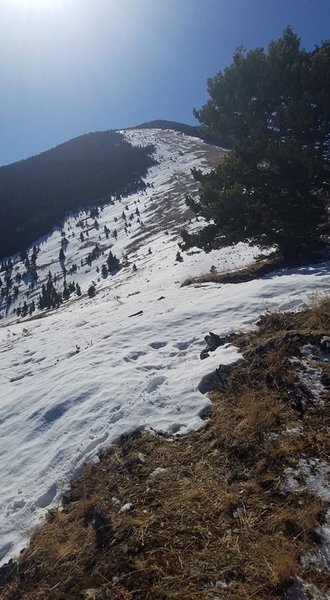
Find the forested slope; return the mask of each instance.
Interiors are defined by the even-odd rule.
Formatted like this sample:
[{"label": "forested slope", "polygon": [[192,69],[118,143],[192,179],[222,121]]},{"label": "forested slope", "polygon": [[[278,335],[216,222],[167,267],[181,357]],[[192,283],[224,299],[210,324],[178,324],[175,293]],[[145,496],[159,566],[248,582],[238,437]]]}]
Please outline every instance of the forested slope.
[{"label": "forested slope", "polygon": [[102,204],[108,201],[111,196],[138,191],[144,187],[143,179],[149,167],[155,164],[152,147],[133,147],[119,132],[107,131],[87,134],[69,141],[41,154],[19,162],[0,168],[0,256],[4,257],[23,249],[60,222],[68,211],[88,206],[95,203]]}]

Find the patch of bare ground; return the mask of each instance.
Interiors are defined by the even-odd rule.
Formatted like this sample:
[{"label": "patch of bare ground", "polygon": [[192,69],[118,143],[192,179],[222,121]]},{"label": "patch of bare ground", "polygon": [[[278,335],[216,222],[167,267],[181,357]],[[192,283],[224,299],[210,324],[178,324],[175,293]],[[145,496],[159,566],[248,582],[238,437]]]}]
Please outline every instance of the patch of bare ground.
[{"label": "patch of bare ground", "polygon": [[219,284],[248,282],[283,268],[291,268],[305,266],[306,260],[310,260],[311,264],[322,260],[322,253],[312,253],[305,257],[298,257],[290,263],[283,261],[279,254],[274,252],[265,258],[260,258],[248,265],[240,269],[236,269],[231,271],[218,272],[214,269],[207,273],[186,279],[181,285],[181,287],[192,285],[198,285],[206,283],[215,283]]},{"label": "patch of bare ground", "polygon": [[50,511],[48,521],[34,534],[29,548],[21,554],[19,561],[2,569],[0,582],[1,598],[5,600],[77,599],[146,600],[264,600],[286,598],[287,590],[297,575],[327,594],[330,575],[302,564],[301,557],[317,547],[318,539],[315,530],[325,517],[326,503],[302,486],[294,492],[285,489],[285,469],[296,467],[302,456],[326,461],[330,450],[328,426],[330,422],[329,372],[326,360],[320,361],[325,386],[321,404],[313,399],[313,391],[303,384],[296,366],[302,347],[309,343],[320,349],[330,331],[330,298],[317,298],[309,309],[301,313],[271,314],[263,316],[256,331],[230,338],[242,349],[244,360],[218,370],[216,388],[210,393],[214,410],[202,431],[169,440],[144,432],[126,438],[102,453],[100,464],[88,464],[79,479],[75,481],[61,511]]},{"label": "patch of bare ground", "polygon": [[211,271],[207,273],[187,279],[180,285],[183,287],[190,285],[197,285],[205,283],[216,283],[220,284],[233,283],[240,283],[247,282],[272,272],[284,266],[282,262],[279,258],[268,258],[264,260],[258,260],[255,262],[250,264],[243,268],[223,272]]}]

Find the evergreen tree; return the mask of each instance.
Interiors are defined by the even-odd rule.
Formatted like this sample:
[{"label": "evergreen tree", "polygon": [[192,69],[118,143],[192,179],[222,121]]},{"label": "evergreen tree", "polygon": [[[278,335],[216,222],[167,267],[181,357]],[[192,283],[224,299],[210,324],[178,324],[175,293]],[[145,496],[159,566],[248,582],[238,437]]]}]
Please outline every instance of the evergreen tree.
[{"label": "evergreen tree", "polygon": [[94,297],[96,292],[96,288],[94,284],[93,284],[91,285],[90,285],[87,291],[88,295],[90,298]]},{"label": "evergreen tree", "polygon": [[62,294],[63,300],[68,300],[70,296],[70,291],[65,282],[63,289],[63,293]]},{"label": "evergreen tree", "polygon": [[268,52],[258,49],[246,52],[241,48],[236,51],[231,65],[208,81],[209,101],[195,115],[210,131],[230,134],[234,144],[234,150],[218,168],[205,175],[195,170],[194,175],[201,185],[200,199],[187,198],[187,203],[196,214],[205,218],[208,224],[196,234],[183,233],[183,249],[196,245],[206,250],[243,241],[266,248],[277,247],[286,261],[293,259],[316,246],[329,231],[329,215],[328,211],[330,187],[329,180],[330,154],[330,42],[324,42],[309,53],[301,48],[298,36],[288,27],[280,39],[269,44]]},{"label": "evergreen tree", "polygon": [[116,255],[113,254],[111,250],[110,249],[109,254],[107,260],[107,267],[109,272],[113,272],[119,270],[120,268],[120,262]]}]

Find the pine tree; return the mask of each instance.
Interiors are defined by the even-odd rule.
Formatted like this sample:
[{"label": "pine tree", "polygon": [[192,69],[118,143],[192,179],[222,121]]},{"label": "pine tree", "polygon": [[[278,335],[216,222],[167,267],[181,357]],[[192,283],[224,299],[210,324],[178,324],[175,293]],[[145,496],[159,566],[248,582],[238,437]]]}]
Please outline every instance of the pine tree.
[{"label": "pine tree", "polygon": [[88,295],[90,298],[94,297],[96,292],[96,288],[94,284],[93,284],[91,285],[90,285],[87,291]]},{"label": "pine tree", "polygon": [[110,249],[109,254],[107,260],[107,267],[109,272],[113,272],[119,270],[120,268],[120,262],[116,255],[113,254],[111,250]]},{"label": "pine tree", "polygon": [[63,300],[68,300],[70,296],[70,291],[66,284],[64,284],[63,290],[62,294]]},{"label": "pine tree", "polygon": [[328,209],[330,189],[329,178],[330,154],[330,42],[324,42],[309,53],[301,48],[298,36],[288,27],[280,39],[269,44],[268,52],[258,49],[246,52],[241,48],[236,51],[231,65],[208,81],[209,101],[194,115],[211,131],[230,134],[235,148],[220,166],[206,175],[195,171],[194,178],[201,183],[200,199],[187,198],[187,203],[196,215],[203,217],[209,223],[197,233],[191,235],[183,231],[183,249],[196,245],[206,250],[243,241],[266,248],[277,247],[285,260],[289,262],[315,247],[330,230]]}]

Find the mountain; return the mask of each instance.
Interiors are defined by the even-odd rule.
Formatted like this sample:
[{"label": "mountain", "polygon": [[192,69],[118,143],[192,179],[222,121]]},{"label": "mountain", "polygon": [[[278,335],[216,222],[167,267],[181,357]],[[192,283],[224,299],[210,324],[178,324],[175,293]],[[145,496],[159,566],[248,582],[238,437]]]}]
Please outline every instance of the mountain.
[{"label": "mountain", "polygon": [[232,141],[229,136],[217,134],[209,130],[205,127],[199,126],[193,126],[174,121],[163,120],[159,119],[143,123],[131,129],[160,129],[162,130],[167,129],[180,132],[192,137],[197,137],[208,143],[227,149],[232,148]]},{"label": "mountain", "polygon": [[[36,239],[55,226],[59,226],[68,212],[96,204],[101,205],[107,203],[109,198],[143,189],[143,179],[154,162],[152,145],[140,147],[131,145],[119,130],[90,133],[71,140],[36,156],[0,168],[0,257],[16,253],[23,250]],[[204,140],[213,145],[228,146],[227,139],[212,135],[200,128],[173,122],[160,120],[143,124],[135,129],[170,129]]]},{"label": "mountain", "polygon": [[152,147],[134,147],[118,132],[108,131],[92,133],[71,140],[37,156],[0,168],[0,256],[12,254],[23,250],[36,239],[55,226],[59,226],[66,213],[89,205],[105,203],[113,196],[143,189],[143,180],[148,168],[154,164]]},{"label": "mountain", "polygon": [[[245,282],[220,284],[209,280],[206,275],[248,268],[256,262],[260,249],[241,244],[205,254],[196,248],[185,254],[179,252],[180,229],[184,225],[192,230],[200,225],[184,204],[185,194],[198,194],[191,168],[207,170],[223,159],[225,151],[176,130],[141,128],[120,133],[131,148],[153,148],[152,165],[146,171],[141,189],[102,200],[102,204],[70,212],[61,226],[34,240],[26,252],[3,260],[0,289],[0,394],[0,562],[5,563],[20,552],[47,513],[48,522],[31,544],[31,554],[22,554],[19,563],[7,567],[16,581],[4,586],[0,571],[0,596],[6,600],[41,598],[145,598],[150,589],[150,598],[209,598],[212,592],[247,598],[249,590],[261,600],[285,598],[288,587],[305,574],[299,555],[322,567],[328,541],[325,514],[330,498],[326,482],[326,454],[328,413],[327,378],[322,370],[328,368],[329,313],[318,305],[303,314],[311,290],[318,295],[330,286],[329,262],[277,271]],[[81,486],[69,493],[68,482],[80,472],[87,459],[90,464],[81,476]],[[321,572],[308,567],[308,583],[323,586]],[[52,575],[36,580],[46,567],[53,568]],[[64,494],[66,505],[63,511],[56,511]],[[100,534],[112,535],[108,546]],[[318,526],[320,544],[316,544],[314,531]],[[54,535],[52,522],[60,527]],[[115,443],[107,455],[104,448]]]}]

